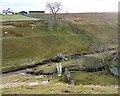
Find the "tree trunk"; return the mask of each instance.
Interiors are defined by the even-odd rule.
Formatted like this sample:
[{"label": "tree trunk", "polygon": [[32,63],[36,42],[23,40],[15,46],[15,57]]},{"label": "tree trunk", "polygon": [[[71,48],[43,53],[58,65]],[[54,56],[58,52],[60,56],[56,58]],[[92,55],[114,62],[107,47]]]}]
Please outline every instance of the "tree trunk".
[{"label": "tree trunk", "polygon": [[53,28],[56,29],[57,27],[57,16],[55,12],[54,17],[54,21]]}]

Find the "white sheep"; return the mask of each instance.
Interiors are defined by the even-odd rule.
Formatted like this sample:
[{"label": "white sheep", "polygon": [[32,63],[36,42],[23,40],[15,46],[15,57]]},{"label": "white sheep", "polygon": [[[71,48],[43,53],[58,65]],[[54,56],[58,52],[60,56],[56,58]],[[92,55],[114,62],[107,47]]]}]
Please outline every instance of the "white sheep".
[{"label": "white sheep", "polygon": [[35,82],[29,83],[29,86],[38,86],[39,83],[37,81]]},{"label": "white sheep", "polygon": [[8,32],[5,32],[6,35]]},{"label": "white sheep", "polygon": [[47,81],[43,81],[42,84],[50,84],[50,80],[45,80]]}]

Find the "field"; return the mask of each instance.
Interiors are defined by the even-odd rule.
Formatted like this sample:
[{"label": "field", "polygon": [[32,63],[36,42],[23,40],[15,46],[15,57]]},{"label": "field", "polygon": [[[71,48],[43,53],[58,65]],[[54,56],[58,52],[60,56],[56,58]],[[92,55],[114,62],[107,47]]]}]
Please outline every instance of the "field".
[{"label": "field", "polygon": [[[76,17],[83,18],[82,21],[73,24],[75,28],[70,28],[72,27],[68,24],[63,25],[61,28],[56,31],[52,30],[49,29],[47,24],[42,22],[38,23],[21,22],[6,23],[4,24],[3,22],[3,28],[2,32],[3,36],[3,71],[5,67],[12,67],[16,64],[20,66],[29,65],[30,60],[34,60],[34,62],[39,62],[44,59],[48,59],[53,57],[60,53],[67,55],[74,54],[84,53],[84,52],[88,51],[100,50],[101,48],[112,47],[116,46],[117,48],[117,26],[116,21],[112,22],[114,18],[114,20],[116,20],[115,16],[117,15],[111,13],[111,17],[109,21],[105,19],[100,17],[101,15],[101,14],[97,14],[95,15],[96,19],[96,22],[90,20],[93,19],[92,14],[82,14],[75,14],[73,15],[74,17],[70,17],[68,14],[68,19],[70,19],[72,23],[73,22],[75,17]],[[75,30],[76,26],[79,31],[77,34]],[[109,24],[109,23],[111,19],[112,24]],[[79,23],[84,21],[84,24]],[[97,22],[100,18],[101,21]],[[88,18],[87,20],[83,20],[86,18]],[[94,46],[91,46],[91,42],[92,44]],[[102,14],[103,17],[105,15],[103,14]],[[8,32],[7,34],[4,32]],[[94,50],[93,49],[92,47],[94,47]]]},{"label": "field", "polygon": [[3,21],[14,21],[27,20],[38,20],[40,19],[32,18],[20,15],[0,15],[1,19],[0,18],[0,22]]},{"label": "field", "polygon": [[[104,70],[99,72],[87,72],[81,71],[77,72],[76,70],[83,68],[93,68],[105,65],[117,66],[109,62],[108,63],[105,57],[107,56],[104,53],[93,53],[99,50],[104,50],[110,48],[117,48],[118,44],[118,38],[117,13],[69,13],[67,14],[59,14],[56,16],[60,19],[58,26],[55,30],[51,29],[50,14],[32,14],[28,16],[14,15],[2,16],[2,68],[2,72],[7,72],[22,68],[26,68],[29,66],[37,64],[42,62],[45,60],[51,59],[58,55],[58,54],[62,54],[66,56],[77,54],[82,54],[92,52],[93,54],[81,59],[75,59],[61,62],[62,66],[68,66],[76,64],[81,64],[81,66],[74,67],[68,69],[70,70],[72,79],[75,81],[75,86],[70,86],[63,73],[61,77],[53,76],[55,77],[48,76],[41,78],[35,76],[31,77],[26,75],[25,76],[19,75],[12,75],[7,77],[3,77],[3,84],[8,84],[8,86],[12,83],[23,82],[27,84],[36,80],[40,83],[44,80],[50,79],[52,83],[48,86],[44,85],[33,87],[26,85],[14,86],[16,87],[12,86],[3,88],[3,93],[29,93],[34,94],[40,90],[39,93],[43,94],[47,92],[57,94],[69,94],[67,93],[75,94],[73,93],[82,94],[94,94],[92,93],[101,94],[109,94],[107,93],[117,94],[118,90],[115,86],[118,84],[118,78],[112,74],[108,70]],[[44,65],[33,68],[29,70],[29,72],[40,73],[40,72],[46,74],[52,73],[56,71],[56,64],[52,63],[52,65],[48,66]],[[106,52],[108,57],[112,55],[117,50]],[[59,88],[60,90],[56,92],[55,88]],[[106,61],[103,62],[99,62],[101,59]],[[61,86],[55,85],[59,83],[61,84]],[[21,92],[21,86],[24,88]],[[81,84],[86,85],[86,86],[79,85]],[[93,85],[98,85],[96,87]]]},{"label": "field", "polygon": [[[117,78],[112,76],[106,71],[106,72],[87,73],[82,72],[84,73],[78,72],[79,73],[73,72],[72,71],[72,76],[76,82],[76,85],[74,86],[69,85],[69,84],[66,79],[64,75],[61,76],[63,77],[50,76],[46,76],[42,77],[38,76],[35,77],[19,75],[13,75],[3,78],[3,87],[4,89],[2,90],[3,94],[36,94],[36,93],[39,94],[118,94],[118,87],[114,85],[118,84],[118,80]],[[50,79],[51,81],[50,85],[44,85],[43,86],[42,81]],[[39,84],[39,86],[29,86],[29,83],[37,81]]]}]

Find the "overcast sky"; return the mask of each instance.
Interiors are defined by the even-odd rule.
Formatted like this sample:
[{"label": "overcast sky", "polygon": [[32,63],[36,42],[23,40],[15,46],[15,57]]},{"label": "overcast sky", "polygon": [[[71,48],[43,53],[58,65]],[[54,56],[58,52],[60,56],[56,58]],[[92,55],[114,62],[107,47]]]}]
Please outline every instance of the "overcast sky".
[{"label": "overcast sky", "polygon": [[62,2],[63,8],[62,7],[62,12],[70,12],[74,13],[79,12],[109,12],[118,11],[118,3],[120,0],[0,0],[0,12],[1,14],[2,10],[4,10],[8,8],[10,8],[14,11],[16,12],[21,11],[27,11],[31,10],[31,11],[35,10],[33,11],[38,10],[36,11],[41,10],[46,10],[45,5],[46,7],[46,2]]}]

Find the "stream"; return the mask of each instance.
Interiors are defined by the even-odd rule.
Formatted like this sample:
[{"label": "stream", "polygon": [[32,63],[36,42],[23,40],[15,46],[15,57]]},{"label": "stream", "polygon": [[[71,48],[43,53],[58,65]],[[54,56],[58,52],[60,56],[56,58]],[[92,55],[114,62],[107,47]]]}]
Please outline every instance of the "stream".
[{"label": "stream", "polygon": [[[92,55],[97,53],[101,53],[105,51],[109,51],[116,50],[116,48],[107,48],[109,49],[97,51],[93,53],[89,53],[77,54],[66,56],[64,56],[68,59],[66,60],[77,59],[88,57],[86,56],[88,55]],[[16,74],[23,74],[24,75],[28,73],[26,73],[27,69],[28,68],[25,68],[21,69],[15,70],[11,72],[2,73],[2,75],[0,72],[0,78],[7,76],[13,75]],[[29,68],[30,70],[30,68],[34,68],[40,66],[42,66],[44,64],[49,64],[47,65],[55,63],[57,61],[54,59],[48,59],[50,60],[46,60],[39,64],[37,64]],[[63,60],[59,61],[60,62]],[[78,66],[77,64],[76,66]],[[33,75],[32,73],[31,75]],[[37,65],[37,66],[36,67],[36,65]],[[114,74],[114,73],[113,72],[113,74]],[[29,75],[30,75],[30,74],[29,73]]]},{"label": "stream", "polygon": [[0,79],[1,77],[10,76],[11,75],[24,73],[25,74],[26,73],[26,69],[21,69],[23,70],[20,70],[12,72],[0,74]]}]

